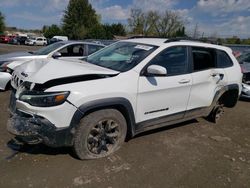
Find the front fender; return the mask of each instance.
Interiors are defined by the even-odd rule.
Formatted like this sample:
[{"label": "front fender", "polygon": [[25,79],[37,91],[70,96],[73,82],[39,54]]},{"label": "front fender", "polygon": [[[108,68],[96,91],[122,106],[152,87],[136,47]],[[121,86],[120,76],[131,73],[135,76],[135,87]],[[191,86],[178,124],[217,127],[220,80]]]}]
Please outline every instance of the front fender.
[{"label": "front fender", "polygon": [[71,121],[70,127],[73,128],[77,126],[82,118],[87,114],[97,110],[108,108],[113,108],[119,110],[124,116],[127,122],[128,129],[128,133],[127,137],[133,137],[135,134],[135,121],[134,112],[133,108],[131,104],[127,99],[118,97],[113,97],[115,98],[109,98],[96,100],[88,102],[80,106],[76,112],[75,113]]}]

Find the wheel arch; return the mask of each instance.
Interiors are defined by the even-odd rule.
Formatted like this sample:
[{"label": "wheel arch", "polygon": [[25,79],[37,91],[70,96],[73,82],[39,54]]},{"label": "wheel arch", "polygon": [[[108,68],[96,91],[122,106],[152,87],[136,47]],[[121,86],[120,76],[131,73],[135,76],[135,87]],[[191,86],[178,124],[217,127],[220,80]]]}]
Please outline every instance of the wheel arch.
[{"label": "wheel arch", "polygon": [[222,104],[226,107],[227,107],[231,108],[235,106],[239,98],[239,88],[238,84],[232,84],[225,87],[218,91],[217,92],[214,99],[214,103],[218,102],[217,101]]},{"label": "wheel arch", "polygon": [[135,134],[135,119],[134,112],[133,108],[131,104],[127,99],[123,98],[108,98],[106,99],[100,99],[92,101],[89,102],[84,104],[79,107],[78,108],[73,117],[70,124],[71,128],[77,127],[79,123],[82,118],[87,115],[95,111],[105,109],[115,109],[122,113],[126,120],[127,126],[127,133],[126,138],[128,139],[134,136]]}]

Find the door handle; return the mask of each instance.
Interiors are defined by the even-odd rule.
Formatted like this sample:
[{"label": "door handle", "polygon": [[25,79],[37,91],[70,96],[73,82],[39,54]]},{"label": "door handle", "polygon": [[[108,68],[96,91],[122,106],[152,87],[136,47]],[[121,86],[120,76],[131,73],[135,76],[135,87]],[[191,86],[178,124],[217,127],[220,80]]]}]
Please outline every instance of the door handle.
[{"label": "door handle", "polygon": [[211,75],[212,77],[216,77],[219,76],[221,81],[224,77],[224,74],[222,73],[212,73]]},{"label": "door handle", "polygon": [[187,79],[183,79],[178,82],[181,84],[189,83],[191,81]]}]

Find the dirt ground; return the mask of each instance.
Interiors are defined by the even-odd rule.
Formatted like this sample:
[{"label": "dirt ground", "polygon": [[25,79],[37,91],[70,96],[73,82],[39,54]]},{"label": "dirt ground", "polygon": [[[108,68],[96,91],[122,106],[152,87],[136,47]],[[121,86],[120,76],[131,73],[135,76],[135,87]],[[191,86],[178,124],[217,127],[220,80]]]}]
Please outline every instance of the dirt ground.
[{"label": "dirt ground", "polygon": [[[11,144],[11,137],[6,130],[6,125],[9,117],[8,108],[9,92],[0,92],[0,187],[6,188],[17,187],[49,187],[53,188],[60,187],[92,187],[115,188],[130,187],[160,188],[211,187],[233,187],[237,188],[250,187],[250,101],[239,101],[236,107],[232,109],[225,109],[225,113],[220,122],[217,124],[210,123],[203,119],[194,120],[166,128],[160,129],[142,134],[125,143],[119,151],[109,157],[97,160],[80,161],[72,157],[70,148],[61,148],[57,149],[51,148],[41,145],[16,148]],[[12,51],[21,50],[28,47],[14,47],[0,45],[0,53],[4,53],[8,50]],[[3,51],[5,47],[9,49]]]}]

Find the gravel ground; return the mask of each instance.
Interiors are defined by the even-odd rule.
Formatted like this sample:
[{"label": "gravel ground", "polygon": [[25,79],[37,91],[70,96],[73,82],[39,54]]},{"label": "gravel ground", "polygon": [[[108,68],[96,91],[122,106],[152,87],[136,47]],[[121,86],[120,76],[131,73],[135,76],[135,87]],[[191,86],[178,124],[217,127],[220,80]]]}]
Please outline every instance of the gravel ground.
[{"label": "gravel ground", "polygon": [[[239,101],[236,107],[232,109],[225,109],[225,114],[217,125],[210,123],[202,119],[194,120],[169,127],[148,132],[140,135],[125,143],[119,151],[109,157],[97,160],[80,161],[72,157],[70,148],[49,148],[43,145],[31,146],[27,146],[20,148],[14,148],[11,142],[11,137],[6,130],[6,125],[9,117],[8,108],[9,92],[0,92],[0,157],[0,187],[53,187],[104,187],[108,188],[137,187],[154,188],[171,187],[191,187],[236,187],[234,188],[250,187],[250,101]],[[5,53],[8,51],[25,50],[31,50],[35,47],[0,45],[0,53]]]}]

